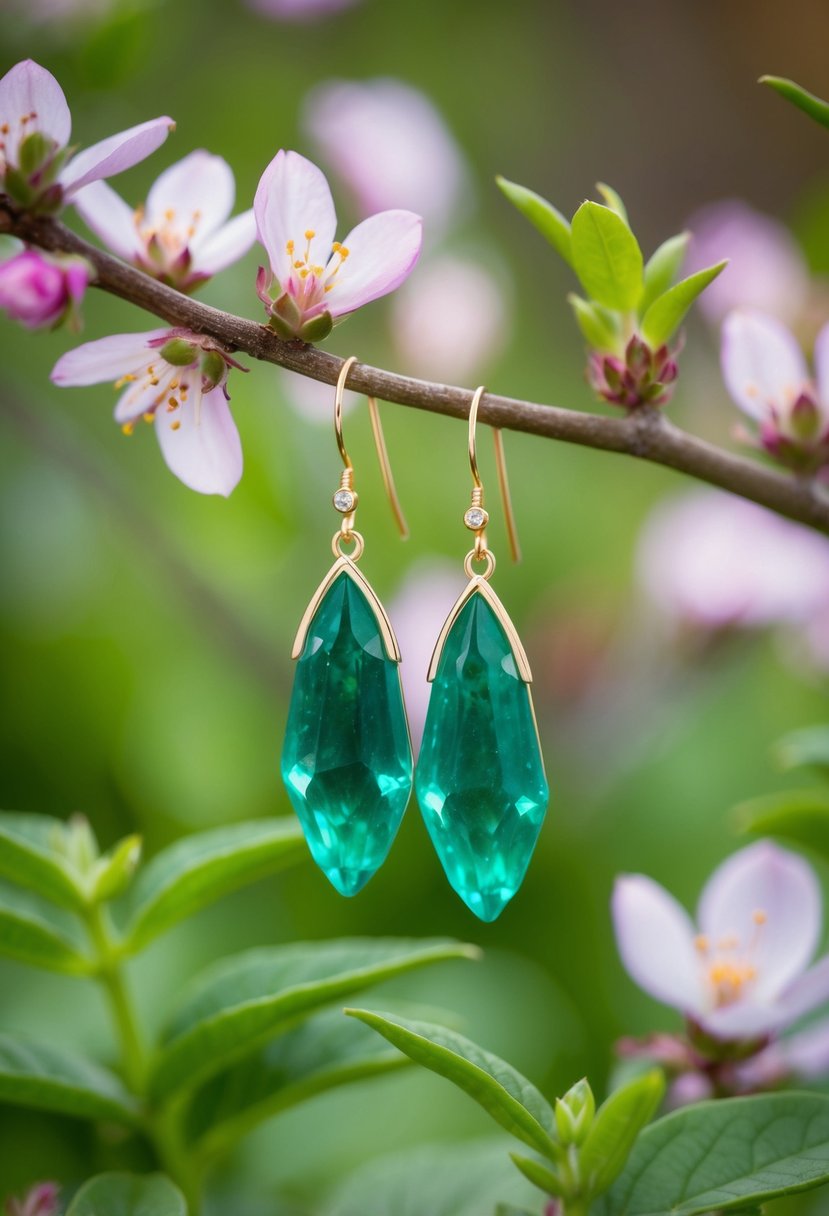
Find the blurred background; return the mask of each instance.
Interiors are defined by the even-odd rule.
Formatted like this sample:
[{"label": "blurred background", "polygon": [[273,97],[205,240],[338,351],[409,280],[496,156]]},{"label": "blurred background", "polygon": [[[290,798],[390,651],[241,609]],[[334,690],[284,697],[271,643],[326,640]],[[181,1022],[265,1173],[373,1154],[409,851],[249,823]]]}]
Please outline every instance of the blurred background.
[{"label": "blurred background", "polygon": [[[304,6],[297,0],[1,1],[0,69],[30,55],[54,72],[66,91],[79,144],[166,112],[178,129],[157,154],[113,184],[136,204],[162,169],[198,146],[227,158],[237,175],[237,208],[248,207],[261,172],[279,147],[295,147],[327,170],[338,205],[340,231],[382,206],[410,206],[426,217],[424,258],[404,290],[338,327],[326,348],[400,371],[578,409],[598,409],[583,378],[584,351],[564,297],[575,286],[565,266],[496,190],[497,172],[540,191],[569,216],[601,178],[621,191],[645,251],[689,224],[712,242],[747,240],[742,267],[774,266],[759,286],[729,268],[731,301],[778,308],[807,342],[829,317],[829,144],[826,134],[754,82],[763,71],[792,77],[825,96],[829,10],[817,0],[732,0],[727,4],[458,0],[343,0]],[[465,1031],[533,1077],[551,1097],[584,1073],[602,1091],[618,1036],[677,1025],[622,973],[607,906],[615,873],[646,871],[691,904],[711,868],[736,846],[733,804],[791,781],[773,767],[770,747],[781,734],[826,717],[829,597],[816,607],[812,575],[829,564],[825,543],[695,488],[667,470],[525,436],[506,435],[524,563],[509,565],[487,436],[482,447],[498,566],[495,585],[526,642],[553,800],[524,888],[494,925],[479,924],[449,890],[413,802],[388,862],[356,900],[342,900],[310,863],[208,911],[152,948],[132,976],[145,1017],[157,1025],[182,981],[214,956],[269,942],[369,934],[454,935],[483,945],[485,960],[406,979],[395,992],[460,1014]],[[89,816],[104,845],[140,831],[149,854],[181,834],[240,819],[291,813],[278,774],[296,624],[329,562],[339,468],[331,426],[333,394],[264,364],[230,382],[245,453],[245,477],[229,500],[197,496],[166,471],[149,427],[126,439],[112,420],[111,388],[57,390],[47,377],[73,336],[32,334],[2,322],[0,409],[0,798],[7,809]],[[390,405],[384,411],[388,445],[413,539],[400,543],[384,498],[364,407],[345,419],[360,490],[363,567],[398,625],[414,733],[426,701],[425,668],[439,626],[462,581],[468,477],[462,424]],[[216,1211],[232,1194],[234,1215],[315,1212],[321,1196],[363,1160],[417,1143],[470,1139],[490,1131],[484,1115],[438,1079],[410,1073],[322,1098],[256,1133],[216,1182]],[[53,1036],[104,1057],[112,1055],[103,1009],[91,985],[1,964],[1,1023]],[[75,1181],[117,1158],[80,1125],[0,1108],[0,1191],[46,1176]],[[738,416],[718,377],[717,303],[691,318],[672,417],[701,436],[731,446]],[[256,250],[201,291],[202,299],[257,319]],[[83,338],[155,327],[154,318],[91,292]],[[681,576],[688,563],[699,573],[689,592]]]}]

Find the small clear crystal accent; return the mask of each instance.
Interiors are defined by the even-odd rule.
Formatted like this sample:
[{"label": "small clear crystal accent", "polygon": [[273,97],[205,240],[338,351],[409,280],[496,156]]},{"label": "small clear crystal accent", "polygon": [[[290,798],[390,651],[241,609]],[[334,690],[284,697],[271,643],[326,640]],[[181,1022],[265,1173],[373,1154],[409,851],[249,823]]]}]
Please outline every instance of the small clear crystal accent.
[{"label": "small clear crystal accent", "polygon": [[347,489],[340,489],[333,495],[333,504],[339,512],[346,514],[353,510],[355,503],[355,494],[351,491]]},{"label": "small clear crystal accent", "polygon": [[477,530],[485,526],[488,521],[488,514],[483,508],[477,507],[470,507],[465,514],[464,519],[466,526],[472,530]]}]

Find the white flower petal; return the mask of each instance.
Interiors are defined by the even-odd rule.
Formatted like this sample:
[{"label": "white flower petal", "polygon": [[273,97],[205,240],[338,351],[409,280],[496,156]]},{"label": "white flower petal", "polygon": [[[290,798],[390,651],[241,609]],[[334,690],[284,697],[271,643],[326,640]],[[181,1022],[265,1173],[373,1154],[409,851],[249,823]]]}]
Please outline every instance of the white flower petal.
[{"label": "white flower petal", "polygon": [[709,1011],[697,1019],[702,1028],[711,1035],[722,1040],[745,1040],[759,1038],[775,1032],[788,1024],[791,1020],[778,1004],[758,1004],[745,1001],[738,1001],[729,1005],[724,1005]]},{"label": "white flower petal", "polygon": [[164,458],[171,471],[189,488],[205,494],[229,495],[240,479],[243,465],[240,438],[222,389],[218,387],[202,396],[197,376],[190,379],[191,387],[187,403],[171,415],[162,410],[156,415],[155,428]]},{"label": "white flower petal", "polygon": [[192,248],[211,234],[225,222],[233,209],[235,197],[235,182],[233,172],[225,160],[204,150],[196,150],[164,171],[150,189],[146,202],[146,221],[151,227],[162,226],[170,211],[175,214],[172,223],[185,230],[192,224],[195,228],[195,236],[189,243]]},{"label": "white flower petal", "polygon": [[684,1012],[694,1014],[703,1007],[703,992],[699,959],[694,942],[694,927],[686,911],[661,885],[642,875],[624,875],[617,879],[612,900],[612,912],[617,942],[623,964],[636,983],[655,998]]},{"label": "white flower petal", "polygon": [[716,952],[718,941],[735,939],[737,955],[758,970],[747,999],[761,1003],[772,1000],[804,970],[815,951],[821,930],[822,916],[820,889],[814,871],[803,859],[768,842],[761,841],[731,856],[713,874],[703,891],[699,904],[698,923],[700,930],[709,940],[712,952]]},{"label": "white flower petal", "polygon": [[[259,238],[269,255],[272,270],[280,281],[286,280],[292,269],[292,260],[304,257],[309,242],[305,235],[306,231],[313,231],[315,235],[310,241],[309,263],[325,266],[330,256],[336,229],[336,218],[332,196],[325,176],[319,168],[296,152],[280,150],[263,173],[255,196],[254,205]],[[287,253],[287,244],[294,241],[294,254]]]},{"label": "white flower petal", "polygon": [[419,216],[407,211],[386,211],[371,217],[360,224],[344,239],[343,246],[349,250],[348,259],[332,281],[334,286],[326,298],[328,309],[334,317],[341,316],[392,291],[403,282],[413,268],[419,256],[422,242],[422,222]]},{"label": "white flower petal", "polygon": [[170,332],[166,328],[152,331],[108,336],[82,345],[68,352],[58,360],[51,374],[52,382],[62,386],[84,386],[118,379],[127,374],[134,374],[153,360],[149,342]]},{"label": "white flower petal", "polygon": [[792,1022],[829,1000],[829,955],[825,955],[812,967],[792,983],[783,993],[778,1002],[788,1022]]},{"label": "white flower petal", "polygon": [[173,367],[160,359],[151,365],[155,374],[150,375],[146,359],[136,375],[136,380],[126,388],[117,402],[114,412],[114,418],[117,423],[122,424],[135,421],[146,413],[151,413],[158,407],[162,412],[165,408],[164,403],[170,393],[169,383],[180,369]]},{"label": "white flower petal", "polygon": [[726,387],[737,405],[747,414],[758,421],[766,420],[773,406],[784,411],[808,385],[809,375],[804,357],[795,339],[788,329],[774,318],[758,312],[740,309],[730,313],[724,323],[722,332],[721,365]]},{"label": "white flower petal", "polygon": [[818,406],[821,412],[824,427],[829,427],[829,324],[821,329],[816,338],[814,350],[814,358],[818,395]]},{"label": "white flower petal", "polygon": [[102,181],[96,181],[83,188],[74,196],[73,203],[86,224],[109,249],[125,260],[132,261],[143,248],[137,230],[134,212],[112,188]]},{"label": "white flower petal", "polygon": [[15,65],[0,80],[0,124],[8,124],[8,131],[4,138],[4,156],[12,165],[17,165],[20,139],[36,130],[50,137],[62,148],[68,143],[71,131],[71,116],[63,91],[54,76],[34,61],[27,59]]},{"label": "white flower petal", "polygon": [[84,186],[94,181],[113,176],[137,164],[157,149],[165,140],[175,125],[171,118],[164,116],[138,125],[109,137],[82,151],[70,160],[58,178],[68,198]]},{"label": "white flower petal", "polygon": [[253,210],[249,210],[235,217],[212,234],[202,243],[197,244],[193,251],[193,260],[192,271],[212,275],[232,264],[245,255],[256,241],[256,222]]}]

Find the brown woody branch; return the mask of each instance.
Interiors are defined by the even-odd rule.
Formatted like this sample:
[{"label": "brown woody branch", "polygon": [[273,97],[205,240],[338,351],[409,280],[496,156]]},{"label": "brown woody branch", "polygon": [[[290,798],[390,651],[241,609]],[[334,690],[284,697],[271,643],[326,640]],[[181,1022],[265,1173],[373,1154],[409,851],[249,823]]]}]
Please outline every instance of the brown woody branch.
[{"label": "brown woody branch", "polygon": [[[758,503],[786,517],[829,535],[829,495],[813,481],[800,479],[720,449],[677,428],[656,409],[642,409],[626,417],[605,417],[486,393],[480,404],[479,419],[492,426],[529,433],[583,446],[621,453],[664,465]],[[49,251],[81,254],[93,264],[97,273],[96,286],[135,304],[171,324],[210,336],[230,351],[241,351],[258,360],[267,361],[328,384],[335,384],[343,360],[309,345],[282,341],[266,326],[208,306],[162,284],[96,248],[54,220],[17,214],[7,201],[0,197],[0,232],[10,234]],[[472,395],[470,390],[417,380],[358,363],[349,374],[349,388],[384,400],[458,418],[467,417]]]}]

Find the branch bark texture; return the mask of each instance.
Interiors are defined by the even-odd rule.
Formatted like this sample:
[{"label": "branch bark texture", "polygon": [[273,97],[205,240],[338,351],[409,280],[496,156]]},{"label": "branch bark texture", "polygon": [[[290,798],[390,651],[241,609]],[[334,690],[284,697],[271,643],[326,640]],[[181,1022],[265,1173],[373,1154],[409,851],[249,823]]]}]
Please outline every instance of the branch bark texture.
[{"label": "branch bark texture", "polygon": [[[591,448],[615,452],[663,465],[757,503],[829,536],[829,496],[821,486],[716,447],[676,427],[656,409],[641,409],[626,417],[608,417],[486,393],[479,408],[479,420],[497,428],[519,431]],[[164,285],[96,248],[55,220],[16,214],[7,201],[0,198],[0,230],[48,251],[81,254],[95,266],[97,287],[139,306],[173,326],[181,326],[214,339],[224,347],[332,385],[336,382],[343,360],[309,345],[282,341],[265,325],[213,308]],[[471,390],[414,379],[357,362],[349,375],[348,387],[382,400],[454,417],[467,418],[472,396]]]}]

